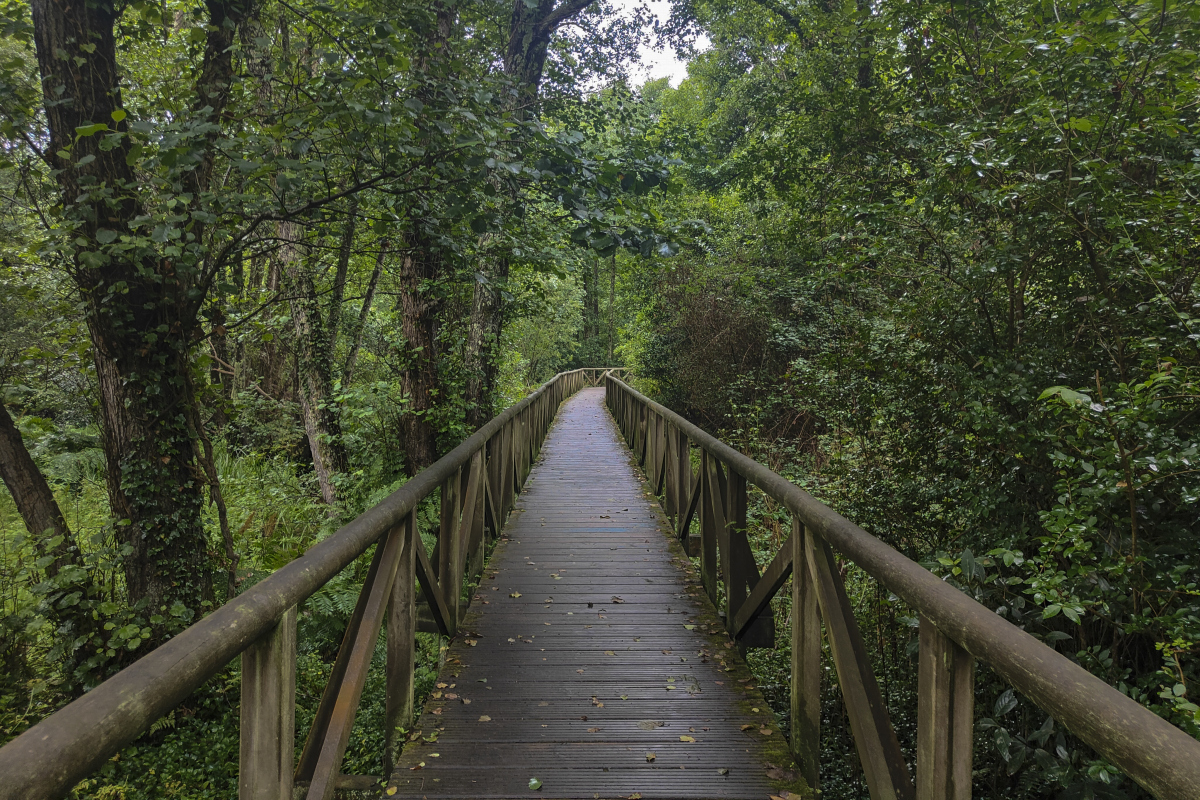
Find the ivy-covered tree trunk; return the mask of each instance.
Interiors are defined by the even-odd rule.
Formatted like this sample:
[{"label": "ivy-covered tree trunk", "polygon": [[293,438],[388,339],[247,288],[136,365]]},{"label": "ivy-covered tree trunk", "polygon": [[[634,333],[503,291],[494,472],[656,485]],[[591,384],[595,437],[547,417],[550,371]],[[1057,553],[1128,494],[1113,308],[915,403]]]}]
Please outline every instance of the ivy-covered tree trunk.
[{"label": "ivy-covered tree trunk", "polygon": [[[401,375],[401,389],[408,403],[399,421],[399,439],[404,452],[406,472],[411,476],[433,463],[437,457],[437,437],[431,414],[442,394],[437,342],[438,325],[443,309],[435,284],[443,277],[443,259],[434,240],[422,229],[421,208],[420,204],[409,212],[413,218],[404,246],[396,307],[401,311],[401,328],[409,350]],[[415,68],[426,75],[441,68],[448,54],[447,50],[457,17],[457,9],[453,2],[436,2],[431,5],[432,16],[423,32],[425,41]],[[420,87],[416,92],[417,99],[428,105],[436,100],[429,87]]]},{"label": "ivy-covered tree trunk", "polygon": [[[169,247],[147,235],[138,223],[145,210],[133,165],[139,157],[127,133],[115,47],[116,4],[100,0],[80,4],[62,0],[35,0],[31,5],[50,141],[45,158],[54,170],[61,194],[72,278],[82,298],[94,353],[111,510],[125,554],[123,563],[128,600],[156,619],[154,628],[161,633],[164,609],[185,620],[212,594],[212,565],[201,516],[203,476],[195,443],[198,417],[193,382],[192,349],[198,338],[197,313],[207,287],[199,277],[197,245],[203,241],[204,223],[199,219],[180,240],[196,244]],[[200,121],[218,121],[228,103],[232,81],[231,26],[245,11],[243,3],[209,1],[207,42],[190,113]],[[185,205],[199,203],[199,193],[207,189],[213,163],[210,142],[199,141],[193,168],[181,179]]]},{"label": "ivy-covered tree trunk", "polygon": [[401,330],[407,345],[406,361],[400,375],[402,392],[408,403],[399,421],[401,445],[405,453],[405,467],[410,477],[433,463],[437,457],[436,431],[430,416],[440,395],[440,382],[437,336],[437,325],[441,308],[434,283],[440,277],[441,263],[427,238],[414,232],[410,238],[410,247],[402,257],[397,302],[401,315]]}]

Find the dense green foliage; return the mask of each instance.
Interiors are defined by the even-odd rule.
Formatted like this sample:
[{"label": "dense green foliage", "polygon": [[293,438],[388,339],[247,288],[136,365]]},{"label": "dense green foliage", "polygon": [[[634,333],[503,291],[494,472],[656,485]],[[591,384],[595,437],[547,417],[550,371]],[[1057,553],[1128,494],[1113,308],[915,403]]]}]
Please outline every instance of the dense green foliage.
[{"label": "dense green foliage", "polygon": [[[531,88],[531,53],[516,67],[510,37],[532,5],[497,3],[108,3],[115,81],[105,114],[62,132],[39,71],[35,3],[0,2],[0,394],[61,511],[66,532],[28,531],[14,497],[0,493],[0,741],[16,734],[365,510],[493,414],[563,368],[621,363],[634,367],[640,388],[743,449],[1193,736],[1200,736],[1200,549],[1193,512],[1200,493],[1199,371],[1200,7],[1194,0],[894,2],[676,0],[659,36],[690,57],[689,77],[676,89],[659,80],[632,92],[623,77],[645,22],[599,2],[573,4],[579,25],[553,29]],[[977,797],[1141,797],[1140,790],[984,668],[977,679]],[[235,664],[77,791],[89,797],[229,797],[235,776],[237,668]],[[847,580],[903,746],[915,743],[915,618],[853,568]],[[308,602],[301,613],[300,742],[366,568],[358,562]],[[835,683],[825,685],[826,797],[866,797]],[[368,689],[345,771],[377,770],[382,699]],[[751,509],[753,545],[764,562],[784,542],[787,516],[759,497]],[[750,655],[776,711],[787,716],[787,650]],[[418,670],[426,691],[439,663],[440,642],[423,638]],[[145,578],[175,570],[190,577],[165,588]],[[96,46],[62,62],[85,74]],[[790,609],[776,600],[781,631]]]}]

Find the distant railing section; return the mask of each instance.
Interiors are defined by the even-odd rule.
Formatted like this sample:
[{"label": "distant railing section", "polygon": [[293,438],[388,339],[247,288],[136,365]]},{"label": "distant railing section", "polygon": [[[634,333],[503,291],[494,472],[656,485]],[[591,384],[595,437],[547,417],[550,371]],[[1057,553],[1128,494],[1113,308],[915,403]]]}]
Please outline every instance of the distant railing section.
[{"label": "distant railing section", "polygon": [[[819,786],[820,698],[822,621],[872,800],[969,800],[971,793],[975,658],[987,663],[1010,684],[1161,800],[1200,800],[1200,742],[1191,737],[844,518],[774,472],[697,428],[675,413],[641,395],[613,375],[606,376],[607,403],[690,555],[699,555],[701,583],[714,604],[719,602],[718,579],[723,583],[725,624],[732,638],[747,646],[772,646],[775,638],[769,603],[792,575],[791,686],[792,748],[810,787]],[[895,735],[833,552],[853,562],[920,613],[916,768],[914,781]],[[746,534],[747,484],[753,484],[793,513],[792,535],[760,576]],[[699,469],[693,474],[691,448],[699,448]],[[690,534],[692,520],[699,519],[699,537]]]},{"label": "distant railing section", "polygon": [[[527,476],[560,403],[582,387],[602,381],[605,369],[584,369],[561,373],[496,418],[380,503],[296,559],[60,711],[38,723],[0,749],[0,800],[34,800],[61,797],[240,654],[242,658],[239,800],[291,800],[294,786],[308,784],[307,800],[332,798],[379,632],[386,622],[386,772],[403,744],[397,732],[413,717],[413,676],[418,586],[438,631],[453,636],[458,625],[464,581],[481,573],[487,535],[499,533]],[[294,766],[296,607],[377,542],[373,559],[299,762]],[[431,558],[417,530],[416,512],[421,501],[440,488],[440,513],[437,544]]]}]

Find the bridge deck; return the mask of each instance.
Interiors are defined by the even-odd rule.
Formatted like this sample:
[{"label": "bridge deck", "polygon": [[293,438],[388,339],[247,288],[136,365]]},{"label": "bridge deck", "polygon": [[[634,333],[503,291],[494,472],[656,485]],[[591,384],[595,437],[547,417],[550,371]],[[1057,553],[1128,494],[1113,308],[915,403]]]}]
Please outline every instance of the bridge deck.
[{"label": "bridge deck", "polygon": [[[408,744],[387,787],[391,797],[466,798],[685,798],[760,798],[779,792],[778,769],[786,769],[786,743],[738,655],[722,632],[704,594],[684,579],[691,567],[639,477],[603,403],[604,389],[585,389],[564,403],[491,562],[458,637],[451,646],[435,692],[415,727],[422,737]],[[530,779],[541,780],[541,789],[530,790]]]}]

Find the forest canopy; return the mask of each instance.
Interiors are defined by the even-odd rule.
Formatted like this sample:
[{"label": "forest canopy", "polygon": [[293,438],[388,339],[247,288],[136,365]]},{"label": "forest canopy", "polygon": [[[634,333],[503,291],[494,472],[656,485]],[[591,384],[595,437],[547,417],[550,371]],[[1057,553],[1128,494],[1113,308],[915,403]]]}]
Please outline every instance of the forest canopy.
[{"label": "forest canopy", "polygon": [[[625,9],[607,0],[285,2],[278,0],[0,1],[0,620],[0,741],[11,738],[331,534],[561,369],[626,365],[640,390],[741,449],[1174,724],[1200,738],[1199,352],[1200,192],[1200,4],[1193,0],[876,0],[675,0]],[[983,668],[977,678],[975,794],[980,797],[1143,797],[1139,787]],[[86,797],[227,797],[236,780],[236,755],[201,764],[186,753],[237,753],[234,668],[75,793]],[[914,613],[848,566],[848,585],[903,746],[914,743]],[[320,692],[364,574],[359,564],[318,592],[301,616],[299,697]],[[750,658],[787,730],[787,643]],[[786,512],[756,496],[749,515],[760,562],[786,539]],[[638,82],[638,58],[652,44],[687,59],[686,79]],[[836,686],[823,688],[824,732],[830,752],[851,752]],[[867,796],[852,758],[824,772],[826,797]],[[345,769],[379,770],[366,709]],[[441,644],[428,637],[417,670],[431,685]]]}]

